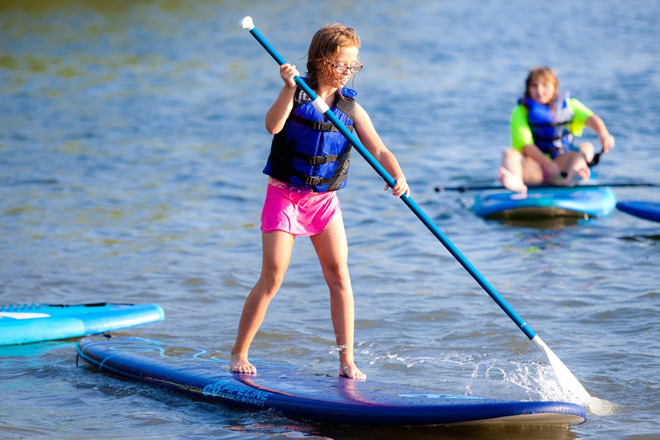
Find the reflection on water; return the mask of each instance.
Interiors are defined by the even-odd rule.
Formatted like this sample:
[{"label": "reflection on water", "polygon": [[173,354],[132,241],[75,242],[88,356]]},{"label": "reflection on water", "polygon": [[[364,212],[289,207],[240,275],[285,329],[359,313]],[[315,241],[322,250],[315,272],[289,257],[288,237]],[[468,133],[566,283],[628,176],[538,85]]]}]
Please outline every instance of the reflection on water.
[{"label": "reflection on water", "polygon": [[660,234],[658,235],[653,234],[654,235],[623,236],[618,238],[624,240],[643,242],[646,241],[651,241],[651,242],[660,240]]},{"label": "reflection on water", "polygon": [[495,438],[520,440],[532,438],[542,440],[569,440],[579,438],[567,427],[541,427],[521,428],[502,426],[481,427],[459,426],[440,426],[438,427],[353,427],[349,432],[331,427],[323,427],[318,430],[317,435],[333,438],[339,438],[351,440],[358,440],[368,438],[375,438],[387,440],[394,440],[402,438],[417,440],[457,439],[470,438]]},{"label": "reflection on water", "polygon": [[584,222],[585,220],[581,218],[573,216],[572,217],[566,216],[555,216],[557,217],[537,218],[532,217],[526,218],[515,218],[497,219],[497,221],[503,225],[514,228],[530,228],[542,230],[560,229],[567,227],[575,226]]}]

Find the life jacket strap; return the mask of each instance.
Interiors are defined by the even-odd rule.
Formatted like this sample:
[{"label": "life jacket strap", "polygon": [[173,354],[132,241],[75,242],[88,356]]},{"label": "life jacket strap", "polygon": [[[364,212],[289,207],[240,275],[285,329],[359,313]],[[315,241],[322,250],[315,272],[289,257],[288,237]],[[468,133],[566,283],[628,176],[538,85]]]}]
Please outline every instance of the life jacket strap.
[{"label": "life jacket strap", "polygon": [[[326,131],[337,132],[339,131],[333,124],[329,122],[315,121],[307,119],[295,114],[291,114],[289,117],[290,120],[295,122],[309,127],[317,131]],[[351,133],[353,130],[353,125],[347,125],[346,127]]]},{"label": "life jacket strap", "polygon": [[336,155],[318,156],[314,156],[306,155],[297,151],[294,151],[294,157],[312,165],[318,165],[325,164],[330,162],[339,161],[343,161],[347,159],[350,155],[350,146],[348,151],[342,154]]},{"label": "life jacket strap", "polygon": [[293,174],[297,177],[307,185],[315,186],[318,185],[330,185],[329,191],[330,190],[337,188],[348,178],[346,173],[336,176],[326,178],[315,176],[307,176],[300,172],[294,169]]}]

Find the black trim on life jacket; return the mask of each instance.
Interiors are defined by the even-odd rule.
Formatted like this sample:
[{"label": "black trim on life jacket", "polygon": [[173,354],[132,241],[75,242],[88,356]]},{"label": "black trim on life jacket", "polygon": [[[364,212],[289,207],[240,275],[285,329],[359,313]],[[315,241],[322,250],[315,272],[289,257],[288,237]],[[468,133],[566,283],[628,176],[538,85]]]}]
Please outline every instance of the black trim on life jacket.
[{"label": "black trim on life jacket", "polygon": [[[330,122],[313,121],[294,114],[290,114],[289,120],[305,125],[315,130],[320,131],[339,131],[335,125]],[[345,126],[349,131],[353,132],[353,126],[351,125]]]},{"label": "black trim on life jacket", "polygon": [[[561,129],[565,129],[567,130],[571,123],[572,119],[566,122],[556,123],[532,123],[528,122],[529,128],[538,127],[554,127],[556,130]],[[562,139],[565,135],[558,134],[553,137],[543,137],[537,134],[535,136],[533,130],[532,132],[533,136],[537,137],[541,140],[552,141]]]},{"label": "black trim on life jacket", "polygon": [[299,171],[294,169],[292,174],[297,177],[307,185],[317,186],[315,185],[329,185],[327,191],[337,190],[348,177],[346,171],[348,168],[349,161],[345,161],[345,166],[338,168],[333,177],[325,178],[318,176],[308,176]]}]

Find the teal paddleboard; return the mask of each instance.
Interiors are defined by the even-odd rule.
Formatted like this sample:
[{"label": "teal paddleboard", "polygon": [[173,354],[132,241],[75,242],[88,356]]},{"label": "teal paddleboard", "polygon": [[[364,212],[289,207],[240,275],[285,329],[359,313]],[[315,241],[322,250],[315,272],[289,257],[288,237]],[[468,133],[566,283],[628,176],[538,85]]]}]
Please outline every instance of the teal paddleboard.
[{"label": "teal paddleboard", "polygon": [[608,214],[615,208],[616,198],[611,188],[607,186],[586,186],[562,187],[529,187],[527,194],[522,194],[507,190],[483,191],[476,196],[474,204],[471,209],[479,216],[489,219],[522,219],[562,217],[575,217],[579,218],[600,217]]},{"label": "teal paddleboard", "polygon": [[117,304],[97,303],[98,304],[62,305],[41,304],[37,305],[0,305],[0,345],[10,345],[79,337],[92,334],[97,334],[164,320],[164,311],[160,306],[153,304]]}]

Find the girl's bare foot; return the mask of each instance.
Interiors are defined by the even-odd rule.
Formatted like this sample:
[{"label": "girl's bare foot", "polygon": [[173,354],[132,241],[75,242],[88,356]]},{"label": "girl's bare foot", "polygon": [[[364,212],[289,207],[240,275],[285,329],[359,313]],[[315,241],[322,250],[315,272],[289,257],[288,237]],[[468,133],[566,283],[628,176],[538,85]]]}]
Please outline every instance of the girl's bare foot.
[{"label": "girl's bare foot", "polygon": [[498,172],[498,178],[506,188],[516,192],[523,193],[527,193],[527,187],[521,178],[517,176],[507,169],[501,166]]},{"label": "girl's bare foot", "polygon": [[340,370],[339,375],[342,377],[346,377],[350,379],[365,381],[367,376],[358,369],[355,364],[351,362],[352,363],[344,364],[340,365]]},{"label": "girl's bare foot", "polygon": [[248,360],[246,356],[240,354],[236,354],[231,356],[230,371],[239,373],[250,374],[256,374],[257,370]]}]

